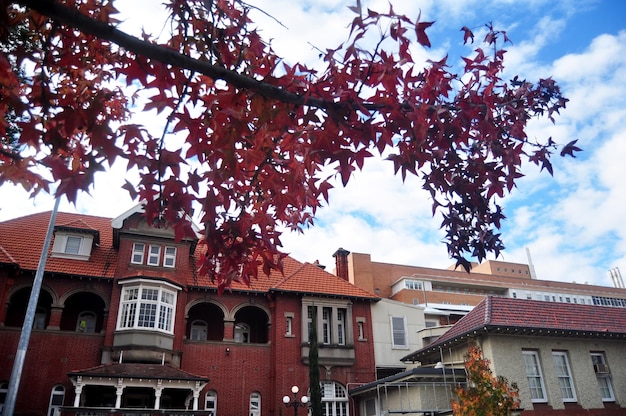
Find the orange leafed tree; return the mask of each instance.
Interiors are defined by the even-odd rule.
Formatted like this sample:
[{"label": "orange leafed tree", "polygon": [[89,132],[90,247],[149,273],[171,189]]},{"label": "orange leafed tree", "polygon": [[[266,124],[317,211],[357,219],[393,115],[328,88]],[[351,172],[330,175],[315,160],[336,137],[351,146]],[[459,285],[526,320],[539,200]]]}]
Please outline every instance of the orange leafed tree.
[{"label": "orange leafed tree", "polygon": [[[303,230],[312,225],[316,211],[327,198],[335,176],[344,184],[376,153],[390,160],[390,173],[417,175],[432,198],[433,214],[440,213],[449,255],[459,264],[469,268],[468,256],[481,260],[489,253],[497,254],[504,248],[497,230],[504,217],[498,201],[513,189],[525,163],[534,163],[552,173],[551,156],[561,148],[561,155],[574,155],[575,141],[559,146],[551,138],[529,139],[525,131],[529,119],[543,116],[552,119],[567,102],[554,80],[501,79],[506,35],[487,24],[487,35],[455,73],[444,58],[432,63],[413,60],[417,48],[430,47],[427,29],[433,24],[396,13],[392,5],[385,12],[366,9],[357,0],[345,43],[321,53],[321,69],[315,70],[301,63],[290,63],[276,54],[250,21],[250,5],[240,0],[154,0],[165,4],[170,18],[158,40],[148,34],[136,38],[119,30],[114,0],[1,0],[0,13],[0,184],[11,181],[34,193],[51,189],[72,201],[93,186],[94,174],[121,159],[140,176],[124,186],[134,198],[147,201],[146,219],[170,224],[179,239],[193,232],[184,214],[200,212],[205,231],[205,257],[199,268],[225,287],[234,279],[248,283],[260,270],[281,269],[280,229]],[[155,109],[167,125],[158,129],[133,123],[132,112]],[[463,28],[463,42],[475,42],[471,29]]]},{"label": "orange leafed tree", "polygon": [[457,400],[452,401],[453,415],[458,416],[509,416],[512,410],[518,409],[520,404],[518,389],[515,383],[509,385],[507,380],[501,376],[494,376],[490,368],[490,361],[484,358],[482,351],[478,346],[471,344],[465,358],[465,365],[467,377],[467,387],[461,387],[456,390]]}]

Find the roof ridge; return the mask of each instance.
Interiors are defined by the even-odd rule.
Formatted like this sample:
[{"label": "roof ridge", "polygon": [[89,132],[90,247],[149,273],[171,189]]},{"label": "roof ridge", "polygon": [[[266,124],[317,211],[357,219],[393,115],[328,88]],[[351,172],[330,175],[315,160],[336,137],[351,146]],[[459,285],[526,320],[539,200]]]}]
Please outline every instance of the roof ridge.
[{"label": "roof ridge", "polygon": [[292,258],[292,259],[297,262],[301,265],[293,271],[293,272],[288,275],[284,275],[283,279],[276,283],[277,284],[273,287],[277,289],[281,285],[289,280],[294,277],[297,273],[303,269],[304,269],[306,262],[300,262]]},{"label": "roof ridge", "polygon": [[18,263],[12,255],[1,245],[0,246],[0,251],[12,262],[17,264]]},{"label": "roof ridge", "polygon": [[76,218],[64,223],[62,223],[54,224],[61,227],[67,227],[84,228],[82,227],[75,227],[76,224],[84,225],[83,226],[90,230],[98,231],[98,230],[84,221],[83,218]]},{"label": "roof ridge", "polygon": [[485,308],[484,323],[488,325],[491,321],[491,312],[492,300],[491,302],[492,296],[488,295],[485,300]]}]

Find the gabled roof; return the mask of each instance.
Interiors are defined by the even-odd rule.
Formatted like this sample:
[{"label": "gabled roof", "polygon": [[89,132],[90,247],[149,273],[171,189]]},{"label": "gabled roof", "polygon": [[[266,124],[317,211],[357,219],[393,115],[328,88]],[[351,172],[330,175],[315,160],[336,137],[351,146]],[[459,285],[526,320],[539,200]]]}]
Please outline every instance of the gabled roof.
[{"label": "gabled roof", "polygon": [[[251,281],[250,286],[237,282],[233,282],[229,290],[262,293],[275,292],[282,293],[293,293],[317,295],[333,297],[357,298],[377,301],[378,297],[352,284],[337,276],[325,271],[317,265],[309,263],[302,263],[288,256],[283,259],[283,273],[273,270],[268,277],[263,272],[259,271],[258,278]],[[217,288],[217,283],[211,282],[207,276],[190,277],[188,284],[189,286]]]},{"label": "gabled roof", "polygon": [[[377,300],[378,297],[332,274],[313,264],[299,262],[289,256],[283,259],[283,273],[272,271],[268,277],[260,270],[257,279],[253,280],[249,286],[234,281],[230,290],[251,293],[289,292],[313,295],[356,299]],[[113,243],[113,234],[116,226],[121,226],[125,218],[138,212],[136,207],[115,219],[79,214],[58,212],[55,223],[56,229],[67,230],[78,229],[91,233],[98,233],[100,237],[100,244],[93,247],[89,261],[53,257],[47,257],[46,272],[73,275],[111,278],[115,277],[118,253]],[[0,222],[0,264],[10,265],[34,272],[37,268],[50,217],[50,212],[45,212]],[[190,287],[217,289],[217,285],[206,276],[199,276],[189,272],[186,283]],[[153,276],[166,277],[159,274],[167,274],[171,272],[154,270],[145,272]],[[196,251],[195,256],[196,261],[200,260],[202,253]],[[143,276],[145,271],[138,271],[137,277]],[[123,277],[130,277],[127,272]],[[191,270],[196,267],[192,265]]]},{"label": "gabled roof", "polygon": [[431,344],[402,358],[402,361],[418,361],[423,357],[439,351],[440,347],[450,347],[467,341],[468,338],[490,333],[514,335],[567,337],[626,340],[626,310],[622,308],[508,298],[488,296],[450,329]]},{"label": "gabled roof", "polygon": [[[90,261],[72,260],[52,257],[48,257],[46,267],[47,272],[86,276],[103,277],[112,277],[115,269],[115,257],[111,257],[112,238],[111,219],[102,217],[79,214],[58,212],[54,228],[62,230],[81,230],[99,237],[99,244],[92,247]],[[23,270],[35,271],[37,269],[51,214],[51,211],[47,211],[0,222],[0,263],[17,265]]]},{"label": "gabled roof", "polygon": [[69,376],[97,377],[118,378],[131,378],[154,379],[173,380],[196,381],[208,381],[209,379],[205,377],[200,377],[168,365],[131,363],[113,363],[68,373]]}]

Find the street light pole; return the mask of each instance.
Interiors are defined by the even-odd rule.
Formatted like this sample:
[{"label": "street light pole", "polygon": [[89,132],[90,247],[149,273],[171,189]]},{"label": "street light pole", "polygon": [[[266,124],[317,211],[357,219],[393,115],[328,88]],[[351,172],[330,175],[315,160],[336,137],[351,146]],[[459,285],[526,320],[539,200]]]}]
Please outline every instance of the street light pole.
[{"label": "street light pole", "polygon": [[297,412],[299,407],[305,407],[308,405],[309,399],[305,394],[298,401],[297,395],[299,391],[299,387],[294,385],[291,389],[292,395],[293,395],[293,399],[286,395],[283,398],[283,402],[287,408],[292,407],[294,408],[294,416],[297,416]]}]

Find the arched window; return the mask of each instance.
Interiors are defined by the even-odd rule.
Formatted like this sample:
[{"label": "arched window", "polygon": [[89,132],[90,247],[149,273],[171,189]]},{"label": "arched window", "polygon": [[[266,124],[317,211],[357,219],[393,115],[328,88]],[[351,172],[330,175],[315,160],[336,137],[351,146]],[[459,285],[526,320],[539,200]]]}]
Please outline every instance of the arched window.
[{"label": "arched window", "polygon": [[205,401],[205,409],[208,416],[216,416],[217,408],[217,392],[213,390],[209,390],[206,394]]},{"label": "arched window", "polygon": [[322,412],[324,416],[348,416],[348,396],[345,387],[338,383],[330,381],[324,381],[320,383],[322,394]]},{"label": "arched window", "polygon": [[234,333],[234,338],[235,342],[244,343],[249,343],[250,341],[250,327],[248,324],[242,323],[237,323],[235,324]]},{"label": "arched window", "polygon": [[94,312],[88,311],[84,311],[79,314],[76,325],[76,331],[86,333],[94,333],[95,331],[97,316]]},{"label": "arched window", "polygon": [[48,416],[60,416],[60,409],[63,405],[65,394],[65,388],[61,385],[55,385],[52,390],[50,399],[48,412]]},{"label": "arched window", "polygon": [[261,397],[260,393],[256,392],[252,392],[250,396],[250,416],[260,416],[261,412]]},{"label": "arched window", "polygon": [[196,320],[191,323],[190,339],[197,341],[207,341],[207,322],[200,320]]},{"label": "arched window", "polygon": [[6,400],[6,396],[8,391],[8,384],[7,382],[4,382],[0,383],[0,414],[2,414],[4,406]]}]

